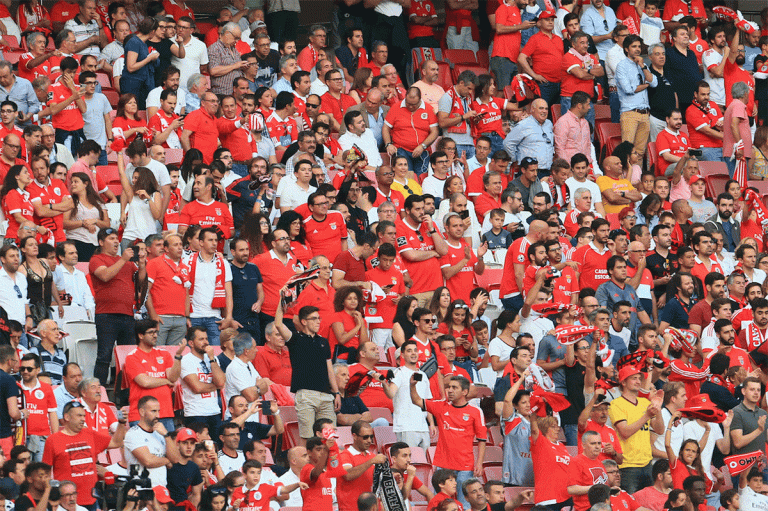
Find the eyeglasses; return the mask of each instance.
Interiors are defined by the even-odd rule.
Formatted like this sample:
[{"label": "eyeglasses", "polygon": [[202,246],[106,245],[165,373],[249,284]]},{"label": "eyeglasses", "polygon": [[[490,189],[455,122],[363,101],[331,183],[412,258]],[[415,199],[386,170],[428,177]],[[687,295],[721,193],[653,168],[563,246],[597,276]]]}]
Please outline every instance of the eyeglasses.
[{"label": "eyeglasses", "polygon": [[17,298],[19,299],[23,298],[21,291],[18,285],[14,285],[14,292],[15,290],[17,294]]},{"label": "eyeglasses", "polygon": [[434,318],[428,318],[424,319],[421,319],[421,321],[431,324],[435,322]]},{"label": "eyeglasses", "polygon": [[605,20],[603,21],[604,25],[604,29],[606,30],[610,30],[609,27],[607,20]]},{"label": "eyeglasses", "polygon": [[314,316],[306,318],[307,321],[320,321],[320,317],[318,316]]},{"label": "eyeglasses", "polygon": [[33,372],[35,368],[33,367],[25,366],[21,366],[19,369],[20,372]]},{"label": "eyeglasses", "polygon": [[88,86],[92,85],[96,85],[98,83],[95,81],[88,81],[84,82],[84,85]]},{"label": "eyeglasses", "polygon": [[329,206],[330,204],[329,200],[324,202],[314,203],[313,206]]},{"label": "eyeglasses", "polygon": [[380,174],[384,177],[392,177],[396,174],[393,172],[387,172]]},{"label": "eyeglasses", "polygon": [[374,439],[374,435],[372,434],[368,435],[357,435],[364,440],[372,440]]},{"label": "eyeglasses", "polygon": [[336,77],[338,78],[330,78],[329,81],[342,81],[342,78],[340,77]]},{"label": "eyeglasses", "polygon": [[306,103],[306,107],[309,108],[319,108],[320,106],[320,104]]},{"label": "eyeglasses", "polygon": [[289,240],[291,239],[287,236],[283,236],[285,237],[276,238],[275,241],[284,241]]},{"label": "eyeglasses", "polygon": [[0,113],[5,114],[15,114],[16,112],[16,111],[8,109],[2,109],[4,110],[0,110]]},{"label": "eyeglasses", "polygon": [[79,492],[75,491],[70,493],[60,494],[61,499],[62,498],[66,498],[77,497]]}]

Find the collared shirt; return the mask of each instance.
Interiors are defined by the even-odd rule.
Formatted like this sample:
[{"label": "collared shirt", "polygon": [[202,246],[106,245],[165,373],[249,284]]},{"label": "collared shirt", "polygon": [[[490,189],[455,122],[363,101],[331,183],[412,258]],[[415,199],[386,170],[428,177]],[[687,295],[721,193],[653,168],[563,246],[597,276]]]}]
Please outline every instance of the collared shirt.
[{"label": "collared shirt", "polygon": [[283,91],[289,92],[293,93],[293,89],[289,81],[283,77],[279,78],[281,79],[276,80],[272,87],[275,91],[278,94]]},{"label": "collared shirt", "polygon": [[64,291],[71,296],[71,303],[85,308],[92,313],[96,305],[91,291],[84,273],[75,267],[71,273],[63,264],[58,264],[54,272],[54,283],[59,291]]},{"label": "collared shirt", "polygon": [[0,268],[0,305],[6,312],[9,320],[14,320],[24,325],[26,317],[26,311],[25,307],[29,302],[27,294],[27,280],[21,273],[16,272],[13,279],[4,268]]},{"label": "collared shirt", "polygon": [[[618,91],[620,103],[620,111],[625,112],[636,109],[650,109],[647,88],[639,92],[635,92],[637,87],[647,82],[642,68],[635,62],[628,58],[625,58],[617,63],[615,80]],[[652,74],[652,80],[649,87],[655,87],[659,84],[656,76]]]},{"label": "collared shirt", "polygon": [[377,117],[364,110],[362,115],[366,116],[368,129],[372,132],[377,144],[377,152],[379,147],[384,143],[381,134],[384,123],[385,114],[383,108],[380,106],[378,110]]},{"label": "collared shirt", "polygon": [[241,268],[231,263],[232,279],[233,309],[233,317],[240,322],[249,320],[253,321],[257,320],[258,315],[252,311],[252,306],[258,299],[257,286],[262,283],[262,277],[258,267],[255,264],[246,262],[245,266]]},{"label": "collared shirt", "polygon": [[666,48],[666,62],[664,68],[664,73],[669,80],[678,96],[679,103],[682,107],[691,103],[696,86],[699,81],[703,80],[703,75],[699,68],[699,64],[695,54],[690,48],[684,56],[674,45]]},{"label": "collared shirt", "polygon": [[570,110],[563,114],[558,120],[554,127],[555,154],[560,158],[570,161],[571,157],[578,153],[590,155],[591,138],[589,122],[584,118],[579,118]]},{"label": "collared shirt", "polygon": [[30,81],[24,78],[16,76],[13,84],[9,90],[0,84],[0,101],[9,100],[15,102],[18,107],[19,111],[25,114],[32,113],[36,113],[40,111],[41,107]]},{"label": "collared shirt", "polygon": [[[613,9],[607,6],[603,7],[605,17],[599,13],[597,9],[590,5],[583,13],[581,17],[581,30],[586,33],[594,37],[603,35],[610,34],[617,24],[617,19]],[[609,38],[596,44],[600,60],[605,60],[607,53],[615,43]]]},{"label": "collared shirt", "polygon": [[203,42],[195,37],[191,37],[189,41],[184,46],[185,56],[182,60],[172,55],[170,63],[180,70],[180,87],[186,88],[188,79],[195,73],[200,73],[200,67],[209,63],[207,48]]},{"label": "collared shirt", "polygon": [[[84,41],[95,35],[99,36],[100,29],[96,20],[89,20],[86,24],[80,20],[79,14],[65,23],[65,28],[71,30],[75,35],[77,44]],[[82,49],[77,55],[91,55],[98,57],[100,53],[100,49],[98,44],[92,44]]]},{"label": "collared shirt", "polygon": [[[240,55],[234,47],[226,47],[220,40],[208,47],[209,69],[219,66],[227,66],[241,61]],[[234,70],[222,76],[211,76],[211,90],[216,94],[232,94],[233,90],[233,82],[235,78],[242,77],[242,72],[238,70]]]},{"label": "collared shirt", "polygon": [[[294,168],[296,159],[294,155],[294,157],[288,159],[286,163],[286,175],[283,179],[290,177],[291,181],[287,182],[286,185],[291,182],[297,182],[294,173]],[[323,160],[315,156],[314,160],[313,165],[319,165],[325,175],[325,181],[323,182],[330,183],[332,179],[330,178]]]},{"label": "collared shirt", "polygon": [[116,60],[124,55],[124,48],[123,43],[116,40],[114,40],[104,47],[100,53],[99,60],[105,60],[109,65],[113,64]]},{"label": "collared shirt", "polygon": [[524,157],[529,156],[538,160],[540,169],[549,169],[552,163],[554,144],[553,123],[547,119],[542,126],[533,116],[529,116],[513,127],[504,140],[504,148],[518,164]]},{"label": "collared shirt", "polygon": [[617,66],[620,61],[625,58],[625,54],[621,45],[616,44],[606,53],[605,64],[605,70],[609,86],[614,88],[617,84],[615,75]]},{"label": "collared shirt", "polygon": [[78,400],[78,397],[68,392],[65,385],[59,385],[54,391],[54,396],[56,399],[58,410],[57,408],[57,413],[59,417],[63,417],[63,409],[66,404],[72,401]]},{"label": "collared shirt", "polygon": [[[351,149],[355,144],[361,149],[367,157],[369,165],[376,167],[381,166],[383,163],[378,149],[378,145],[371,129],[367,128],[360,136],[348,131],[338,139],[339,143],[344,151]],[[383,120],[383,116],[379,118]]]}]

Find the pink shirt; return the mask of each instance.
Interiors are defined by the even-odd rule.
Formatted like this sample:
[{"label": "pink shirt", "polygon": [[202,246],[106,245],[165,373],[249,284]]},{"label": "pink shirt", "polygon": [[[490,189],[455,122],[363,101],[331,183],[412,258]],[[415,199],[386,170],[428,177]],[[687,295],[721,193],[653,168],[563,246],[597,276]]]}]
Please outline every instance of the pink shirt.
[{"label": "pink shirt", "polygon": [[724,117],[723,142],[723,156],[728,157],[733,156],[733,146],[736,141],[734,140],[731,127],[732,118],[739,118],[739,132],[744,144],[744,155],[748,158],[752,158],[752,138],[748,119],[748,115],[746,106],[741,100],[733,100],[726,110]]},{"label": "pink shirt", "polygon": [[555,153],[557,157],[570,161],[572,156],[579,153],[589,156],[591,153],[590,147],[591,143],[590,128],[587,120],[583,118],[579,119],[569,110],[562,116],[558,120],[554,126],[554,133]]},{"label": "pink shirt", "polygon": [[691,197],[691,190],[689,184],[681,177],[677,184],[672,184],[670,190],[670,202],[674,202],[675,200],[682,199],[689,200]]},{"label": "pink shirt", "polygon": [[439,100],[445,93],[444,89],[436,83],[430,85],[420,79],[419,81],[415,82],[413,86],[418,88],[421,92],[421,96],[424,103],[432,107],[437,114]]}]

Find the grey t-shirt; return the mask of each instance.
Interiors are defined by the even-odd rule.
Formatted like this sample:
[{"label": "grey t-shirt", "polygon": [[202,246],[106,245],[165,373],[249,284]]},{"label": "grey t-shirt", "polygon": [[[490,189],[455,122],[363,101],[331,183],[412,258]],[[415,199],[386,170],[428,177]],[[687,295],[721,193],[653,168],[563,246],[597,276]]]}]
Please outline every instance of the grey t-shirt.
[{"label": "grey t-shirt", "polygon": [[[555,336],[551,335],[545,335],[540,342],[538,347],[538,351],[536,359],[537,361],[553,362],[564,359],[566,354],[566,347],[558,342]],[[567,395],[564,365],[552,371],[552,378],[556,388],[556,391],[564,395]]]},{"label": "grey t-shirt", "polygon": [[688,201],[693,211],[693,215],[690,221],[695,223],[698,222],[702,223],[706,222],[708,218],[717,213],[717,207],[710,201],[705,199],[701,203],[690,200]]},{"label": "grey t-shirt", "polygon": [[[444,130],[444,135],[450,137],[458,145],[474,145],[474,141],[471,135],[471,128],[469,122],[467,122],[467,132],[465,133],[448,132],[447,130]],[[440,99],[438,103],[438,112],[450,113],[452,109],[452,101],[450,96],[446,92]],[[469,107],[470,99],[467,99],[467,111],[471,110],[471,107]]]},{"label": "grey t-shirt", "polygon": [[[738,430],[742,430],[742,435],[747,435],[754,431],[758,428],[758,421],[761,416],[768,415],[768,412],[757,406],[754,411],[747,408],[743,402],[737,406],[733,408],[734,415],[731,426],[731,431]],[[758,451],[765,452],[766,440],[766,434],[764,430],[748,444],[738,450],[732,445],[732,454],[743,454]]]}]

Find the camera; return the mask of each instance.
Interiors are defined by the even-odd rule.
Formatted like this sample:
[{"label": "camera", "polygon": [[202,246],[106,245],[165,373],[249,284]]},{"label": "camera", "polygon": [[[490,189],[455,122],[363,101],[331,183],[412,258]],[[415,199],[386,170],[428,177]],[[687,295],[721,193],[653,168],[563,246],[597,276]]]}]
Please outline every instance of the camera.
[{"label": "camera", "polygon": [[[129,466],[129,475],[114,475],[108,472],[103,481],[98,481],[92,491],[92,496],[99,501],[101,509],[122,511],[125,506],[126,502],[151,501],[154,497],[153,486],[149,476],[148,469],[144,468],[137,464],[134,464]],[[135,489],[139,495],[129,496],[128,493],[130,489]]]},{"label": "camera", "polygon": [[463,220],[469,218],[469,210],[465,210],[458,213],[460,218]]},{"label": "camera", "polygon": [[700,158],[704,152],[700,149],[694,148],[690,148],[688,151],[689,155],[693,157]]}]

